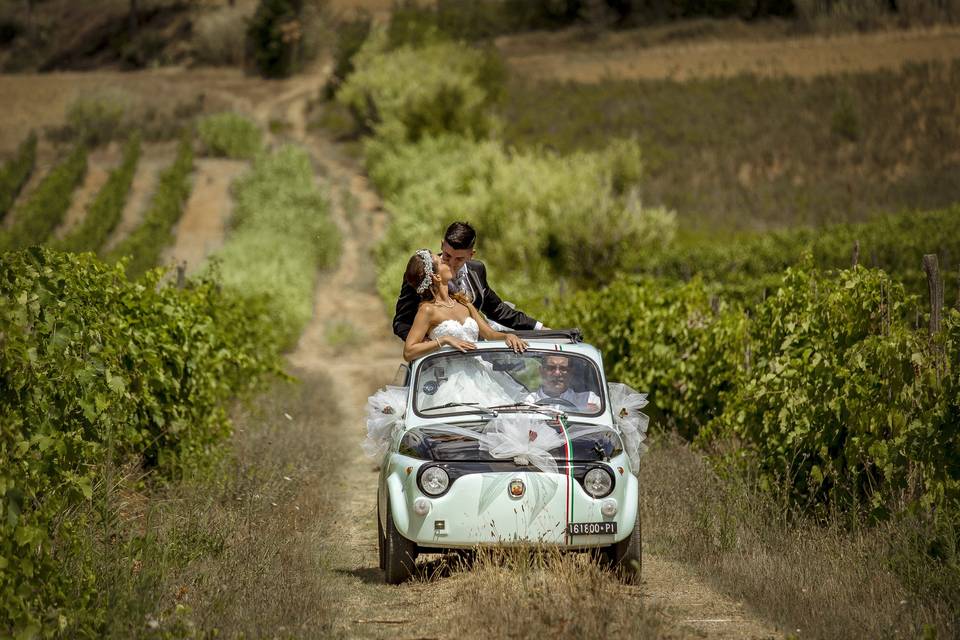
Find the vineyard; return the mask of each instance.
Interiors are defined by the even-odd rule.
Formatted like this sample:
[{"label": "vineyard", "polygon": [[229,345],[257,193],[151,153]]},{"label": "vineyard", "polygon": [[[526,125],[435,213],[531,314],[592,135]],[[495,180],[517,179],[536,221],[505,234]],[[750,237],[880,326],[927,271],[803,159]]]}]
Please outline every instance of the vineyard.
[{"label": "vineyard", "polygon": [[[204,14],[197,37],[248,24],[258,49],[250,64],[269,81],[202,69],[138,74],[116,81],[132,89],[80,92],[50,126],[20,131],[0,163],[0,637],[382,637],[386,632],[423,637],[557,636],[698,637],[955,637],[960,631],[960,206],[956,189],[957,60],[806,79],[756,77],[577,81],[535,80],[498,35],[574,24],[585,15],[571,3],[402,3],[378,13],[300,15],[293,30],[280,0]],[[376,564],[373,467],[361,452],[363,401],[397,370],[400,346],[387,329],[404,267],[413,250],[433,245],[451,220],[469,220],[479,231],[478,252],[498,293],[552,327],[577,326],[603,354],[607,377],[649,394],[652,444],[641,471],[645,585],[626,588],[586,557],[543,554],[479,554],[470,566],[448,557],[419,564],[419,579],[399,588],[384,586]],[[132,93],[137,85],[148,100],[180,83],[195,86],[168,111],[146,107]],[[176,248],[191,236],[190,211],[214,230],[188,262]],[[335,41],[328,65],[305,57],[325,38]],[[614,34],[614,30],[577,35],[578,52]],[[244,60],[205,41],[205,56]],[[140,38],[123,55],[146,55],[150,38]]]},{"label": "vineyard", "polygon": [[[54,236],[87,169],[88,145],[79,142],[25,197],[17,198],[34,167],[37,137],[32,133],[3,167],[3,200],[13,221],[0,234],[4,249],[0,270],[3,391],[1,401],[0,448],[7,460],[0,471],[3,519],[0,552],[2,617],[27,636],[57,626],[73,635],[103,628],[106,611],[94,606],[98,584],[93,573],[90,532],[110,531],[112,515],[107,505],[117,491],[130,490],[129,465],[142,466],[156,484],[200,475],[223,455],[232,430],[226,410],[237,397],[248,396],[282,373],[280,354],[293,343],[311,315],[310,301],[315,273],[335,262],[339,240],[304,150],[291,147],[263,149],[259,126],[236,113],[207,115],[197,123],[199,146],[189,130],[181,135],[173,162],[162,170],[138,226],[107,250],[107,243],[123,216],[135,171],[145,149],[137,131],[124,143],[121,160],[89,203],[83,219],[60,238]],[[235,225],[224,246],[187,280],[171,281],[160,266],[190,193],[196,152],[253,160],[248,173],[237,186]]]}]

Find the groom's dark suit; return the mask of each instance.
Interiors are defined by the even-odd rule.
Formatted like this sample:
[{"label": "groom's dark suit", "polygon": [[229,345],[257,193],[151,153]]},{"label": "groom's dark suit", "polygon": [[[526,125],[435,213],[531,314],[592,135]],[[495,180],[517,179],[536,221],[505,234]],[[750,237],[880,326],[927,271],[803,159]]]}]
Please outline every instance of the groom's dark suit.
[{"label": "groom's dark suit", "polygon": [[[536,320],[504,303],[487,282],[486,267],[481,261],[471,260],[466,263],[466,276],[464,284],[464,292],[476,308],[488,318],[513,329],[522,330],[531,330],[536,328]],[[401,287],[393,321],[393,331],[401,340],[405,340],[415,318],[421,299],[414,289],[404,281]]]}]

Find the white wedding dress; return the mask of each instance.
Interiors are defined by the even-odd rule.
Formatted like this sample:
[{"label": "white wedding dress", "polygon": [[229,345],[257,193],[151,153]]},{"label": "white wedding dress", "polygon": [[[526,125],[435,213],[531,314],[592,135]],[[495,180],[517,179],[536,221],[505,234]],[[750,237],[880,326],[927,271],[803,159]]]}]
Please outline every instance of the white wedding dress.
[{"label": "white wedding dress", "polygon": [[[470,352],[463,354],[454,352],[443,363],[445,379],[432,395],[420,394],[420,408],[436,407],[451,403],[474,403],[482,407],[516,403],[529,393],[527,389],[505,373],[493,370],[490,364]],[[427,337],[432,340],[448,336],[475,343],[479,338],[479,326],[471,316],[462,323],[454,319],[444,320],[430,330]]]}]

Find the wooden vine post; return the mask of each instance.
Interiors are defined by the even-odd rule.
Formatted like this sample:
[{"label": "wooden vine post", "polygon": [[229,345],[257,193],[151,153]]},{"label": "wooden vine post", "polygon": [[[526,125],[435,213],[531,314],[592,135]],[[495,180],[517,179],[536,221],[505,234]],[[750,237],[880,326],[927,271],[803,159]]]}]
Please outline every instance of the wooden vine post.
[{"label": "wooden vine post", "polygon": [[941,326],[941,315],[944,302],[944,293],[943,286],[939,272],[938,259],[936,254],[928,254],[923,256],[923,264],[927,277],[931,309],[930,322],[930,333],[932,337],[939,333]]},{"label": "wooden vine post", "polygon": [[853,247],[851,261],[851,266],[855,267],[859,264],[860,246],[859,240],[855,240]]},{"label": "wooden vine post", "polygon": [[183,289],[185,285],[186,275],[186,259],[176,265],[176,288]]}]

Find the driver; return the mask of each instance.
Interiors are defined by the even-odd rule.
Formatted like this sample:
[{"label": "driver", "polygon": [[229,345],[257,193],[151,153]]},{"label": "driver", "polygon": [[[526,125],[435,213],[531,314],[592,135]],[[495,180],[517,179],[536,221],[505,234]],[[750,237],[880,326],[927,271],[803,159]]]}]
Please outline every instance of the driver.
[{"label": "driver", "polygon": [[526,402],[542,404],[550,404],[549,399],[558,399],[557,406],[575,406],[579,411],[588,412],[597,412],[600,408],[600,397],[592,391],[577,392],[570,388],[570,384],[572,376],[572,361],[567,355],[545,355],[540,371],[541,375],[541,387],[524,398]]}]

